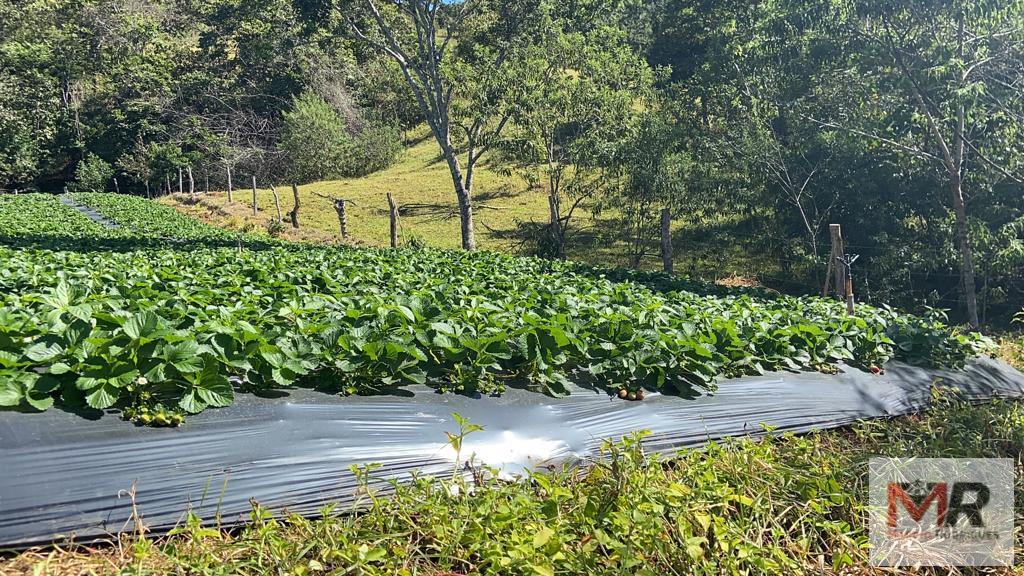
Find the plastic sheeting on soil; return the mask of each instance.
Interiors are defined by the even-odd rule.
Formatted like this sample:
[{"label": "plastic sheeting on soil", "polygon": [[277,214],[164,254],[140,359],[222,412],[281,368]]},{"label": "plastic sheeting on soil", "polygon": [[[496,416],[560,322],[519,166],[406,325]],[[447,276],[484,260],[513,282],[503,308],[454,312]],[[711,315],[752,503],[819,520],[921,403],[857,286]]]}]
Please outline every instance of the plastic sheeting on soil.
[{"label": "plastic sheeting on soil", "polygon": [[75,209],[95,222],[107,228],[111,228],[113,229],[120,228],[120,225],[106,218],[90,207],[79,204],[75,202],[67,195],[60,196],[60,201],[64,204]]},{"label": "plastic sheeting on soil", "polygon": [[311,514],[327,502],[351,503],[356,485],[350,465],[375,462],[384,465],[374,474],[380,478],[408,478],[410,472],[451,475],[454,457],[443,432],[458,430],[451,413],[457,412],[486,429],[466,437],[462,455],[509,473],[592,456],[602,441],[643,429],[653,432],[645,441],[649,449],[664,452],[728,436],[763,433],[762,424],[797,432],[841,426],[862,418],[899,415],[925,408],[935,380],[960,389],[967,398],[978,400],[999,396],[1024,397],[1024,375],[1002,363],[984,358],[957,372],[928,370],[892,364],[881,377],[846,367],[840,374],[777,373],[722,382],[716,394],[691,399],[650,393],[644,402],[626,402],[602,392],[578,388],[568,397],[555,398],[512,388],[500,397],[473,398],[412,387],[406,396],[337,397],[303,389],[286,390],[278,399],[238,395],[233,406],[190,417],[181,429],[138,428],[109,413],[94,422],[56,408],[44,413],[0,412],[0,546],[19,546],[73,536],[82,540],[130,529],[131,502],[124,493],[135,484],[138,509],[150,529],[170,529],[190,509],[208,520],[219,514],[225,524],[240,520],[250,511],[250,497],[272,510]]}]

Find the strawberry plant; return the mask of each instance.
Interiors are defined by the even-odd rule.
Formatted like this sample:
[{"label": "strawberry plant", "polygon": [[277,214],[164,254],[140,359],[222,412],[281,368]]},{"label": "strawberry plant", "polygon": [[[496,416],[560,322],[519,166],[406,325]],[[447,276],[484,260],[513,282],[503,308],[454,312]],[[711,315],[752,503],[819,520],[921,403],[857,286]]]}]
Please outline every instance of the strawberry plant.
[{"label": "strawberry plant", "polygon": [[[189,413],[230,404],[237,388],[252,391],[309,382],[356,394],[417,383],[445,391],[498,393],[510,382],[549,394],[564,394],[569,381],[586,382],[632,399],[643,397],[642,390],[713,391],[718,379],[773,370],[829,369],[840,360],[866,369],[894,358],[932,365],[958,366],[986,349],[990,341],[976,334],[955,332],[939,318],[919,318],[882,307],[859,306],[856,316],[847,316],[842,304],[829,300],[707,288],[693,282],[485,252],[358,249],[261,241],[202,226],[171,210],[132,196],[76,194],[122,226],[113,230],[100,227],[50,196],[22,196],[0,204],[0,257],[8,264],[0,273],[0,404],[46,408],[54,401],[81,402],[97,409],[120,408],[130,420],[162,413],[173,424],[175,411]],[[26,218],[49,211],[53,214],[45,225]]]}]

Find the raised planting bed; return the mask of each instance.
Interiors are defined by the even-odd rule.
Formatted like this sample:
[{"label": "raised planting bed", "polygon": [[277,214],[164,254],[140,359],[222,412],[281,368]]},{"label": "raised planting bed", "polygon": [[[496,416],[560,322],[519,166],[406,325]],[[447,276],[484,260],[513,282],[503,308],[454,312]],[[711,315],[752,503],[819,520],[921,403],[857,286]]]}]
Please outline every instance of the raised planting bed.
[{"label": "raised planting bed", "polygon": [[649,429],[644,447],[662,453],[724,437],[782,431],[798,432],[842,426],[863,418],[889,417],[927,408],[935,385],[949,387],[970,400],[1024,396],[1024,375],[1000,362],[987,359],[972,362],[964,370],[936,371],[894,363],[879,375],[844,367],[835,375],[783,372],[723,381],[715,394],[690,398],[652,393],[642,402],[621,402],[602,391],[572,386],[569,396],[554,398],[512,388],[499,398],[440,394],[424,386],[410,386],[407,396],[387,395],[344,398],[299,388],[269,398],[240,393],[233,406],[192,416],[184,427],[173,429],[124,425],[113,412],[103,415],[52,410],[42,414],[0,412],[0,451],[4,459],[3,483],[0,487],[0,546],[22,546],[75,536],[80,542],[134,529],[129,491],[134,487],[137,510],[150,530],[161,531],[175,526],[190,510],[203,519],[229,525],[247,520],[253,498],[271,511],[313,514],[326,503],[353,503],[358,482],[351,466],[377,463],[372,485],[385,488],[388,480],[409,481],[413,474],[452,475],[457,458],[444,433],[459,433],[455,412],[484,429],[466,436],[460,458],[511,476],[528,469],[583,460],[595,455],[602,441]]},{"label": "raised planting bed", "polygon": [[0,500],[0,539],[20,543],[74,533],[91,537],[120,528],[127,500],[115,500],[136,478],[142,513],[157,527],[168,527],[191,502],[205,514],[238,515],[250,497],[307,511],[326,500],[345,500],[352,486],[348,465],[382,461],[393,478],[415,469],[433,473],[451,466],[442,449],[453,412],[463,412],[487,428],[479,451],[485,462],[500,466],[587,455],[598,441],[639,429],[652,429],[651,447],[665,450],[715,437],[757,432],[762,422],[793,430],[844,424],[856,418],[901,413],[922,407],[936,373],[978,397],[1020,393],[1020,374],[988,361],[964,366],[991,348],[990,340],[931,319],[862,304],[852,317],[838,301],[713,286],[676,277],[479,252],[360,249],[279,242],[217,230],[138,197],[85,193],[72,198],[118,226],[105,227],[53,195],[0,198],[0,444],[7,474]]}]

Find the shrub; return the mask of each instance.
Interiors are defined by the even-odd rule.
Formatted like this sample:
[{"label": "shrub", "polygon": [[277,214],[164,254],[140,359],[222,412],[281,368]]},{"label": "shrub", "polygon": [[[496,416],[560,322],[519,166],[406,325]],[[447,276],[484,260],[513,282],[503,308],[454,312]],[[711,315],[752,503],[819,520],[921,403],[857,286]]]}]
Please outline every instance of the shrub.
[{"label": "shrub", "polygon": [[348,160],[345,168],[345,176],[361,176],[381,170],[392,164],[402,148],[400,132],[397,127],[389,125],[376,121],[372,121],[365,126],[351,147]]},{"label": "shrub", "polygon": [[279,237],[284,230],[284,226],[283,223],[275,218],[271,218],[267,223],[265,227],[267,234],[272,237],[275,238]]},{"label": "shrub", "polygon": [[75,173],[75,179],[70,188],[74,191],[89,192],[87,191],[98,192],[105,191],[107,186],[114,174],[114,168],[106,161],[90,152],[79,164]]},{"label": "shrub", "polygon": [[345,121],[325,100],[312,93],[304,93],[294,100],[292,110],[284,114],[283,136],[280,145],[287,158],[289,175],[297,181],[304,182],[337,178],[341,174],[340,165],[350,144]]},{"label": "shrub", "polygon": [[293,110],[285,113],[283,135],[280,146],[286,157],[289,175],[294,181],[305,182],[360,176],[385,168],[393,162],[401,148],[401,136],[397,128],[375,120],[362,118],[359,113],[349,121],[322,98],[312,93],[305,93],[294,100]]}]

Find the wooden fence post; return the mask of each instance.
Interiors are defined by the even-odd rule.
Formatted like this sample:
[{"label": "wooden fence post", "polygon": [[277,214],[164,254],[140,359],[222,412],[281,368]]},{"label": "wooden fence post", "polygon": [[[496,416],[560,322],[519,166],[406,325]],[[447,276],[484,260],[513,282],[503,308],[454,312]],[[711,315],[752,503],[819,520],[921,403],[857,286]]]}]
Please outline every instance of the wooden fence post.
[{"label": "wooden fence post", "polygon": [[187,172],[189,183],[189,187],[190,195],[195,195],[195,183],[192,168],[190,164],[187,168]]},{"label": "wooden fence post", "polygon": [[343,199],[334,199],[333,204],[334,207],[338,216],[341,236],[343,239],[347,239],[348,235],[346,209],[346,201]]},{"label": "wooden fence post", "polygon": [[847,269],[845,273],[845,291],[846,295],[847,313],[853,316],[855,307],[852,278],[852,274],[847,265]]},{"label": "wooden fence post", "polygon": [[270,187],[274,200],[275,207],[277,216],[277,221],[280,222],[283,220],[282,215],[279,196],[275,186],[271,182]]},{"label": "wooden fence post", "polygon": [[208,195],[210,191],[210,187],[209,182],[210,182],[209,175],[209,166],[207,165],[204,169],[204,194]]},{"label": "wooden fence post", "polygon": [[293,210],[289,214],[292,226],[297,229],[299,228],[298,216],[300,204],[299,191],[296,183],[293,181],[291,184],[293,194],[294,204]]},{"label": "wooden fence post", "polygon": [[165,173],[166,185],[167,194],[171,194],[172,192],[170,177],[170,175]]},{"label": "wooden fence post", "polygon": [[673,274],[673,253],[671,235],[671,213],[669,208],[666,207],[661,210],[661,254],[663,262],[663,270],[669,274]]},{"label": "wooden fence post", "polygon": [[146,194],[147,198],[152,198],[150,187],[150,183],[148,179],[147,179],[145,183]]},{"label": "wooden fence post", "polygon": [[184,193],[183,182],[183,171],[179,166],[178,171],[178,177],[179,191],[178,189],[179,194],[183,194]]},{"label": "wooden fence post", "polygon": [[386,193],[389,208],[390,224],[390,242],[392,248],[398,248],[398,226],[399,214],[398,207],[390,191]]},{"label": "wooden fence post", "polygon": [[252,177],[252,200],[253,216],[257,216],[257,198],[256,177],[254,174]]}]

